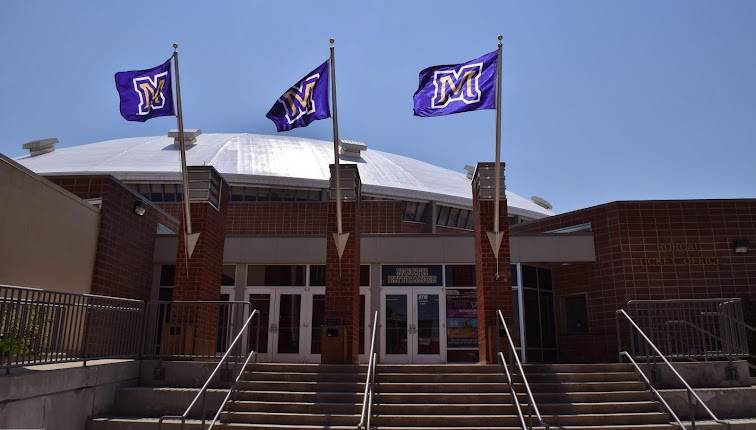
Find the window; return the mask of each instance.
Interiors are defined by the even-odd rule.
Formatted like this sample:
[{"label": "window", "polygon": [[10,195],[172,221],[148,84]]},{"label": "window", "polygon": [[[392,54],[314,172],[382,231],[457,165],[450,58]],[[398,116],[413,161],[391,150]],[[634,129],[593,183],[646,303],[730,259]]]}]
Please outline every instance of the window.
[{"label": "window", "polygon": [[174,286],[175,272],[175,265],[162,265],[161,267],[160,282],[160,286]]},{"label": "window", "polygon": [[402,221],[417,222],[422,222],[423,218],[426,209],[427,203],[421,203],[405,201],[402,205]]},{"label": "window", "polygon": [[325,286],[326,282],[325,265],[310,265],[310,271],[309,286]]},{"label": "window", "polygon": [[321,191],[309,189],[282,189],[236,186],[231,187],[231,201],[238,202],[244,201],[249,202],[289,201],[321,201]]},{"label": "window", "polygon": [[158,292],[158,301],[172,301],[173,289],[174,284],[175,286],[175,265],[162,265],[161,268],[159,285]]},{"label": "window", "polygon": [[475,265],[446,265],[445,268],[445,279],[447,287],[476,287],[476,280]]},{"label": "window", "polygon": [[224,265],[222,271],[221,282],[221,286],[235,286],[235,275],[236,265]]},{"label": "window", "polygon": [[446,206],[439,206],[436,219],[435,221],[438,226],[455,228],[472,229],[474,221],[474,217],[472,215],[472,211],[466,209],[454,208]]},{"label": "window", "polygon": [[360,286],[370,286],[370,265],[361,265],[360,268]]},{"label": "window", "polygon": [[564,318],[564,330],[566,334],[588,334],[587,298],[585,294],[567,296],[563,298]]},{"label": "window", "polygon": [[305,286],[305,265],[248,265],[247,284],[249,286]]},{"label": "window", "polygon": [[591,222],[577,225],[575,225],[561,228],[544,232],[544,233],[563,234],[567,233],[586,232],[592,232],[592,225]]},{"label": "window", "polygon": [[[325,286],[326,284],[325,265],[310,265],[310,273],[309,286]],[[370,265],[363,264],[365,265],[360,265],[360,286],[370,286]]]}]

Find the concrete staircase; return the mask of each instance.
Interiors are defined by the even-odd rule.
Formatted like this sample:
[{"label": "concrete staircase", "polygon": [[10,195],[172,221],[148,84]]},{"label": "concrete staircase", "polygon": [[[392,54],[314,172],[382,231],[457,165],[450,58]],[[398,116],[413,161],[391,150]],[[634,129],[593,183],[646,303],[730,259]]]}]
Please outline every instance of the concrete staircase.
[{"label": "concrete staircase", "polygon": [[[501,366],[461,365],[378,365],[372,423],[373,428],[390,430],[501,429],[517,429],[519,421]],[[244,376],[234,402],[228,404],[221,416],[223,423],[216,428],[253,430],[270,429],[311,430],[334,429],[355,429],[360,419],[365,367],[333,365],[262,363],[253,365]],[[670,417],[663,412],[628,364],[563,364],[553,365],[531,364],[524,367],[545,422],[554,428],[582,429],[649,430],[674,428],[669,423]],[[148,429],[154,418],[137,420],[125,418],[93,420],[89,430]],[[135,393],[141,388],[128,388],[119,398],[126,399],[132,394],[129,408],[136,408]],[[523,385],[519,379],[514,382],[519,400],[528,407]],[[147,389],[154,396],[167,396],[169,389]],[[154,417],[177,410],[163,411],[160,415],[153,410]],[[177,427],[163,425],[164,430]]]}]

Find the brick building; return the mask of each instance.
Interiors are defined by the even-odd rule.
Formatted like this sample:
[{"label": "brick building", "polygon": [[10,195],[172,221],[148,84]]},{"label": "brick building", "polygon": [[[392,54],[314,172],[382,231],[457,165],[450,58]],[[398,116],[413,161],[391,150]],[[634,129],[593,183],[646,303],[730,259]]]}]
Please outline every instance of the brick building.
[{"label": "brick building", "polygon": [[[423,363],[493,361],[496,310],[501,309],[523,357],[530,361],[596,361],[616,358],[614,312],[629,300],[646,298],[753,297],[756,281],[756,200],[635,202],[616,202],[556,216],[544,199],[522,197],[502,187],[499,215],[504,237],[497,259],[486,237],[493,221],[493,170],[488,162],[456,172],[353,142],[342,143],[343,232],[351,234],[340,259],[332,237],[336,230],[335,204],[331,191],[332,143],[300,138],[243,134],[200,134],[186,152],[192,172],[191,210],[193,230],[201,233],[194,255],[187,257],[181,236],[182,204],[177,146],[171,137],[131,138],[65,148],[20,158],[16,161],[85,199],[101,198],[103,207],[92,291],[101,294],[167,300],[248,300],[262,315],[252,340],[264,360],[311,362],[364,361],[373,313],[379,314],[378,350],[382,362]],[[136,226],[132,213],[137,202],[144,201],[150,221]],[[217,315],[204,315],[200,320],[213,320]]]}]

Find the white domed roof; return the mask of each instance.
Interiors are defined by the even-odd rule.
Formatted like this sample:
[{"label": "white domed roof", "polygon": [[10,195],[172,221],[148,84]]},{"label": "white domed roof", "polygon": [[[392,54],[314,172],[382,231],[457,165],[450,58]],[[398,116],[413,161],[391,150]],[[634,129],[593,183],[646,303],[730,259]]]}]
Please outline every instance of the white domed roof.
[{"label": "white domed roof", "polygon": [[[231,134],[199,134],[196,144],[187,149],[187,165],[212,165],[231,185],[252,184],[259,185],[320,188],[328,187],[329,165],[333,160],[333,146],[331,142],[288,136],[273,136],[241,133]],[[38,174],[83,174],[106,173],[125,181],[178,181],[180,169],[178,150],[172,138],[164,136],[119,139],[84,145],[62,148],[42,155],[19,157],[17,161]],[[400,199],[433,200],[443,204],[471,207],[471,183],[465,174],[436,166],[411,158],[367,148],[359,153],[359,158],[341,154],[342,163],[356,163],[363,183],[363,193]],[[507,190],[509,213],[539,218],[553,214],[553,212]]]}]

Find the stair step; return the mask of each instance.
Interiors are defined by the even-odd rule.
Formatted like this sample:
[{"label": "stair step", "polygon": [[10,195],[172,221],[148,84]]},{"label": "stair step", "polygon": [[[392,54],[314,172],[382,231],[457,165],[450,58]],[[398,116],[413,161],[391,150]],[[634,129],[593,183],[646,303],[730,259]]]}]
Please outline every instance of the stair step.
[{"label": "stair step", "polygon": [[[376,383],[376,392],[380,393],[395,392],[409,393],[413,392],[440,393],[490,393],[494,392],[501,393],[509,390],[507,383],[483,383],[479,382],[469,383],[460,382],[431,384],[417,383],[395,383]],[[279,381],[240,381],[239,386],[241,390],[309,391],[314,392],[323,391],[360,393],[364,391],[364,382],[301,382]],[[556,384],[552,383],[534,383],[530,384],[532,392],[536,393],[557,392],[606,391],[620,390],[625,391],[645,391],[645,385],[639,381],[628,381],[626,382],[568,382]],[[520,383],[515,383],[514,387],[517,392],[524,391],[524,385]]]},{"label": "stair step", "polygon": [[[479,426],[516,426],[519,422],[519,417],[514,413],[513,415],[376,415],[373,420],[378,427],[385,426],[456,426],[460,427]],[[602,425],[620,424],[624,425],[631,424],[664,424],[669,423],[668,415],[658,412],[645,412],[640,413],[596,414],[577,414],[556,416],[556,415],[542,415],[545,422],[551,425],[569,426],[576,425]]]},{"label": "stair step", "polygon": [[[511,396],[508,391],[503,392],[487,393],[467,393],[463,392],[451,393],[440,392],[436,393],[376,393],[374,399],[375,403],[388,404],[398,403],[405,404],[440,403],[449,404],[470,402],[475,403],[494,403],[505,404],[511,402]],[[296,402],[347,403],[352,402],[361,403],[363,399],[363,392],[346,393],[342,392],[310,392],[288,391],[238,391],[235,399],[250,401]],[[588,392],[534,393],[534,397],[537,403],[588,402],[622,402],[645,401],[650,399],[650,395],[644,391],[612,391],[606,392],[598,391]],[[517,394],[521,402],[526,402],[526,394],[522,392]]]},{"label": "stair step", "polygon": [[[517,413],[514,404],[469,403],[447,404],[389,404],[375,403],[373,407],[374,414],[381,415],[492,415],[502,414],[512,415]],[[356,403],[281,402],[267,401],[238,401],[227,404],[226,410],[236,412],[251,412],[298,413],[357,414],[361,413],[362,403]],[[543,403],[538,405],[542,414],[617,413],[646,412],[659,412],[657,404],[649,401],[636,402],[592,403]],[[527,410],[527,404],[522,404],[523,410]]]},{"label": "stair step", "polygon": [[[426,383],[447,382],[507,382],[504,373],[410,373],[405,372],[389,373],[376,373],[376,382],[422,382]],[[261,381],[319,382],[364,382],[366,378],[366,373],[334,373],[247,371],[243,376],[243,380],[252,382]],[[594,372],[574,372],[570,373],[535,373],[527,374],[529,383],[544,382],[631,382],[639,380],[637,374],[633,372],[598,373]],[[513,382],[522,382],[522,376],[514,375]]]},{"label": "stair step", "polygon": [[[121,418],[97,418],[90,421],[88,430],[158,430],[158,418]],[[219,429],[240,430],[354,430],[355,426],[351,425],[345,426],[327,425],[329,426],[307,425],[250,424],[246,423],[218,423],[215,427]],[[570,426],[568,430],[668,430],[678,428],[669,424],[637,424],[633,425]],[[414,426],[407,427],[385,426],[374,426],[374,430],[459,430],[459,427],[435,426],[430,427]],[[519,426],[465,426],[465,430],[520,430]],[[163,430],[179,430],[181,425],[176,421],[168,421],[163,423]],[[185,426],[185,430],[201,430],[200,422],[195,420],[188,420]],[[697,427],[706,428],[721,428],[719,424],[699,422]]]}]

